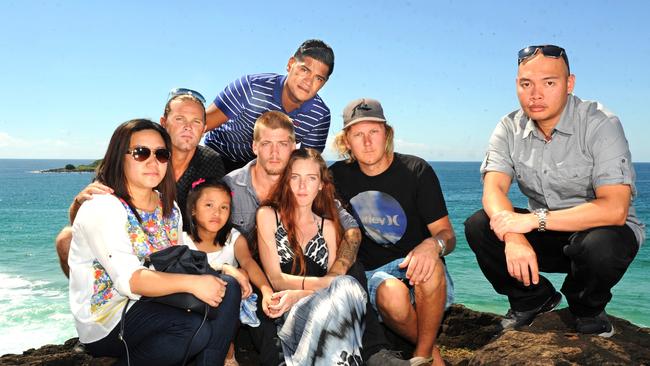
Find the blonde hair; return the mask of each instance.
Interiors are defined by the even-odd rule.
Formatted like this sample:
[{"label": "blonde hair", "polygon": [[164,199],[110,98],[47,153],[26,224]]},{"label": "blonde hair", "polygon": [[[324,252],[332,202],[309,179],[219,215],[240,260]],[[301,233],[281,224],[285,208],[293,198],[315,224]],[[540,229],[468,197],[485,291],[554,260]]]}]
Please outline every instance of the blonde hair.
[{"label": "blonde hair", "polygon": [[[356,160],[352,152],[346,145],[347,134],[350,128],[346,128],[337,133],[333,142],[333,147],[337,153],[339,157],[345,159],[348,163]],[[384,125],[386,136],[386,142],[385,151],[387,155],[392,155],[394,151],[394,131],[391,125],[387,123],[379,123]]]},{"label": "blonde hair", "polygon": [[283,129],[289,132],[289,137],[292,142],[296,141],[294,128],[293,123],[290,117],[283,113],[278,111],[268,111],[259,116],[255,123],[253,131],[253,140],[257,142],[260,138],[261,128],[279,129]]}]

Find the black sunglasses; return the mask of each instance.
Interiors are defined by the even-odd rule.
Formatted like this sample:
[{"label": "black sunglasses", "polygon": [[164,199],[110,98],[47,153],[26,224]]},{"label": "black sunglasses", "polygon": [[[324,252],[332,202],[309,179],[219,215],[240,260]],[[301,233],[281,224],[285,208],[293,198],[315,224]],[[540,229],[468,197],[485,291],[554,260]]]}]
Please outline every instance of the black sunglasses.
[{"label": "black sunglasses", "polygon": [[205,104],[206,102],[205,98],[198,92],[191,89],[185,88],[175,88],[170,91],[168,98],[168,101],[175,97],[183,95],[189,95],[197,99],[202,103]]},{"label": "black sunglasses", "polygon": [[527,59],[535,55],[539,50],[545,57],[559,58],[561,57],[565,62],[570,75],[569,61],[565,50],[561,47],[553,45],[537,45],[535,46],[529,46],[520,50],[518,53],[518,65]]},{"label": "black sunglasses", "polygon": [[[126,154],[132,155],[135,160],[139,162],[143,162],[147,160],[151,155],[152,151],[149,147],[139,146],[127,151]],[[170,158],[170,151],[165,148],[155,149],[154,154],[159,163],[163,163],[163,164],[168,162]]]}]

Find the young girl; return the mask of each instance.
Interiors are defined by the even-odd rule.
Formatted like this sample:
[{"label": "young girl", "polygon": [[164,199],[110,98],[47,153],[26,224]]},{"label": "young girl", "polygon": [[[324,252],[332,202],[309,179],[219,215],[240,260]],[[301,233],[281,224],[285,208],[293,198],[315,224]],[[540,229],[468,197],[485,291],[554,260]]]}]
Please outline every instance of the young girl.
[{"label": "young girl", "polygon": [[288,164],[270,198],[258,211],[257,216],[259,252],[263,267],[273,287],[279,291],[273,295],[274,303],[269,306],[271,313],[275,316],[283,315],[278,333],[287,365],[328,365],[343,364],[350,365],[363,364],[360,353],[367,297],[361,285],[350,276],[331,277],[329,286],[318,291],[305,290],[305,281],[310,282],[324,276],[335,261],[337,244],[342,236],[334,198],[334,187],[324,160],[316,150],[307,148],[293,151]]},{"label": "young girl", "polygon": [[[181,363],[187,349],[190,357],[196,356],[196,365],[222,364],[236,329],[241,293],[238,282],[230,276],[194,275],[159,272],[143,267],[144,258],[154,252],[183,243],[179,240],[182,224],[180,212],[174,202],[175,186],[170,161],[171,142],[168,134],[159,124],[146,120],[131,120],[120,125],[113,134],[103,161],[97,169],[97,181],[114,189],[114,195],[98,195],[82,204],[73,224],[73,239],[69,256],[70,274],[69,296],[71,309],[80,341],[85,344],[87,351],[94,356],[119,357],[121,364],[144,365],[176,365]],[[136,301],[142,296],[156,297],[179,292],[190,293],[210,305],[218,308],[218,315],[195,334],[204,316],[170,306],[150,301]]]},{"label": "young girl", "polygon": [[[211,178],[204,179],[202,178],[193,183],[187,199],[187,216],[191,217],[190,228],[190,233],[184,233],[184,243],[192,249],[199,250],[207,253],[209,263],[213,268],[233,277],[238,281],[242,290],[243,303],[251,294],[252,290],[249,280],[249,275],[255,285],[260,289],[263,296],[262,303],[267,303],[271,300],[272,290],[260,268],[249,254],[246,239],[230,224],[230,214],[232,195],[230,188],[222,181]],[[224,366],[234,366],[239,365],[234,357],[234,347],[232,342]],[[242,268],[237,268],[239,263]]]}]

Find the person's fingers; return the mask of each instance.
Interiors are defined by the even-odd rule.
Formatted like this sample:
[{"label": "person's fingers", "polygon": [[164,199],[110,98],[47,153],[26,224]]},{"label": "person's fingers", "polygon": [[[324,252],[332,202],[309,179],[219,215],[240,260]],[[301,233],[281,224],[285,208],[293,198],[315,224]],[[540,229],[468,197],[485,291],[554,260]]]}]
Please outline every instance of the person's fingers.
[{"label": "person's fingers", "polygon": [[514,264],[512,260],[507,260],[507,267],[508,273],[509,273],[511,277],[515,277],[516,279],[515,273]]},{"label": "person's fingers", "polygon": [[417,264],[416,268],[413,269],[412,276],[410,277],[410,281],[413,285],[419,283],[423,280],[424,274],[427,268],[427,262],[429,261],[423,260],[419,260]]},{"label": "person's fingers", "polygon": [[432,276],[435,270],[435,268],[438,264],[434,261],[428,268],[426,272],[423,276],[422,282],[427,282]]},{"label": "person's fingers", "polygon": [[411,256],[411,258],[407,268],[406,274],[405,274],[408,279],[412,279],[411,278],[418,265],[418,262],[419,260],[417,256]]},{"label": "person's fingers", "polygon": [[539,272],[538,265],[536,260],[532,261],[531,261],[530,265],[530,269],[532,278],[532,283],[536,285],[537,284],[539,283]]},{"label": "person's fingers", "polygon": [[409,252],[402,262],[400,263],[399,263],[398,267],[402,269],[406,268],[409,264],[411,259],[412,253],[413,252]]}]

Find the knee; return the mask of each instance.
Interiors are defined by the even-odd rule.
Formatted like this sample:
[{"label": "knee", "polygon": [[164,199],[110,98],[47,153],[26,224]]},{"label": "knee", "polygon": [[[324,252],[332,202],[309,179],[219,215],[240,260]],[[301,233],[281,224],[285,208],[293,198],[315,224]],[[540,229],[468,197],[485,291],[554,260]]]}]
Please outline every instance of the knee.
[{"label": "knee", "polygon": [[409,290],[407,286],[398,279],[387,279],[377,288],[376,295],[376,301],[378,310],[381,312],[383,318],[389,318],[396,322],[401,322],[406,320],[411,307]]},{"label": "knee", "polygon": [[[591,268],[598,270],[613,267],[619,267],[623,264],[629,264],[633,259],[636,254],[638,247],[635,240],[626,240],[621,233],[608,227],[598,228],[586,232],[582,238],[576,237],[567,250],[574,261],[578,261]],[[570,247],[579,245],[578,251]]]},{"label": "knee", "polygon": [[241,301],[241,288],[237,280],[233,277],[229,275],[222,275],[219,277],[227,283],[226,287],[226,291],[224,297],[220,306],[228,304],[229,306],[234,305],[239,311],[239,305]]},{"label": "knee", "polygon": [[419,283],[414,286],[416,300],[416,304],[418,302],[418,298],[425,297],[425,298],[442,296],[443,297],[446,295],[440,295],[446,293],[446,279],[444,269],[444,264],[441,260],[436,266],[433,274],[427,281]]},{"label": "knee", "polygon": [[486,212],[482,209],[477,211],[464,222],[465,230],[465,235],[469,245],[472,246],[480,243],[481,242],[480,238],[486,230],[492,231],[489,226],[490,222],[490,219]]}]

